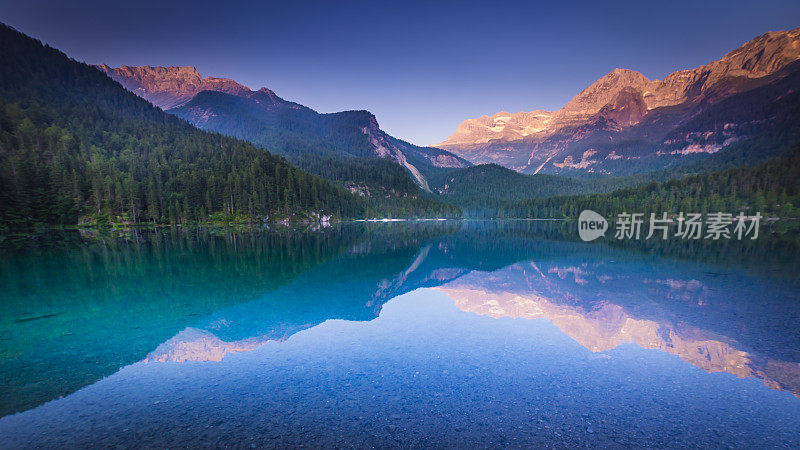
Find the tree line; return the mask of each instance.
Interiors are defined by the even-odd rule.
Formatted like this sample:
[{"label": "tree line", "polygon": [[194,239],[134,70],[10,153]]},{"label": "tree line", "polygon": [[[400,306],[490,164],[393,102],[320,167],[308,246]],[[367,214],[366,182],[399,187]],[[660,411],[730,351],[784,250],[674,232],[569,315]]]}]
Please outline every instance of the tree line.
[{"label": "tree line", "polygon": [[0,27],[0,135],[0,225],[15,227],[36,223],[69,225],[82,222],[175,223],[240,220],[245,221],[304,217],[313,212],[344,218],[395,215],[419,215],[459,209],[421,198],[393,204],[368,201],[337,184],[297,168],[282,158],[241,140],[200,130],[164,112],[129,92],[95,68],[70,59],[65,55],[4,25]]}]

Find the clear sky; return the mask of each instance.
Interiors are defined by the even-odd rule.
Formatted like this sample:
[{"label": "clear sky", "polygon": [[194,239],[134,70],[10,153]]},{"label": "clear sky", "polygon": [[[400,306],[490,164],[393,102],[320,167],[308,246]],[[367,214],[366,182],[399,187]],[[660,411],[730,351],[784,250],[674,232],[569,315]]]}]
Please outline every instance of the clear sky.
[{"label": "clear sky", "polygon": [[635,69],[650,78],[662,78],[673,70],[702,65],[766,31],[800,27],[800,0],[744,2],[733,0],[656,1],[617,2],[562,0],[554,2],[516,1],[445,2],[427,1],[300,1],[270,2],[204,1],[180,2],[143,0],[127,1],[0,0],[0,20],[61,50],[76,59],[92,64],[127,65],[195,65],[202,74],[234,79],[253,88],[268,87],[282,97],[324,112],[366,108],[375,114],[383,129],[395,136],[422,145],[443,141],[465,119],[506,110],[556,109],[597,78],[617,67]]}]

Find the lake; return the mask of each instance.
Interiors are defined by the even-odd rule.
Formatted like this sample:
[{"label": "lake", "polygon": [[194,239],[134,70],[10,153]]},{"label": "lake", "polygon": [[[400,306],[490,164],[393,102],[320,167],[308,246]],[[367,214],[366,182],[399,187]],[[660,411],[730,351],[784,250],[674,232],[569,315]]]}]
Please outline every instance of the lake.
[{"label": "lake", "polygon": [[800,447],[800,256],[795,245],[767,235],[757,242],[680,242],[582,243],[570,223],[445,221],[435,222],[343,224],[321,229],[229,230],[170,228],[114,234],[71,231],[4,236],[0,242],[0,446],[8,448],[114,446],[158,447],[209,446],[260,447],[429,447],[622,447]]}]

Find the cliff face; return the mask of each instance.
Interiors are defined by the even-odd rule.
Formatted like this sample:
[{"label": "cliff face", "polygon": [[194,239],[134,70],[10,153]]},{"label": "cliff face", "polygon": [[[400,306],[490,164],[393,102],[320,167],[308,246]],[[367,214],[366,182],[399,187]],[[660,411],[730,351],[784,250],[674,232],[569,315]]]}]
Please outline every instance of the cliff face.
[{"label": "cliff face", "polygon": [[563,117],[587,117],[597,113],[604,107],[615,101],[622,92],[629,92],[643,94],[652,91],[656,83],[649,80],[643,75],[636,71],[618,68],[598,80],[578,94],[559,111],[559,115]]},{"label": "cliff face", "polygon": [[[692,70],[685,70],[674,72],[658,83],[647,100],[649,109],[662,106],[672,106],[706,96],[714,87],[730,78],[742,77],[747,78],[759,78],[771,75],[800,58],[800,27],[791,31],[769,32],[750,41],[725,55],[721,59]],[[735,93],[737,89],[733,84],[729,91],[719,92],[715,95]]]},{"label": "cliff face", "polygon": [[229,79],[210,77],[203,78],[195,67],[189,66],[180,67],[124,66],[113,68],[102,64],[97,67],[126,88],[164,110],[176,107],[186,103],[198,93],[205,90],[224,92],[234,95],[240,95],[252,92],[249,88]]},{"label": "cliff face", "polygon": [[[717,60],[691,70],[676,71],[662,80],[652,80],[633,70],[615,69],[579,93],[562,108],[553,112],[538,110],[513,114],[503,112],[464,121],[448,139],[434,146],[446,149],[475,163],[498,163],[523,172],[537,172],[540,168],[553,169],[570,166],[570,161],[580,160],[585,151],[599,152],[595,147],[598,141],[614,141],[613,133],[622,133],[635,126],[639,126],[634,134],[663,138],[667,131],[695,115],[706,105],[770,82],[791,64],[800,59],[800,28],[791,31],[771,32],[755,38]],[[655,153],[658,140],[653,139],[651,151]],[[595,169],[592,164],[583,169]],[[618,150],[613,158],[621,156]]]},{"label": "cliff face", "polygon": [[[272,150],[289,158],[302,156],[299,151],[289,150],[281,153],[281,148],[304,148],[296,143],[310,143],[313,151],[326,153],[325,147],[339,147],[326,152],[335,156],[377,157],[393,160],[406,169],[421,188],[430,190],[424,173],[426,167],[468,167],[470,163],[444,150],[414,146],[391,136],[381,130],[374,115],[366,111],[348,111],[326,114],[320,114],[305,106],[283,99],[270,89],[263,87],[256,91],[229,79],[201,76],[195,67],[178,67],[124,66],[116,68],[100,65],[99,69],[139,96],[200,128],[231,135],[262,145],[267,141]],[[362,143],[368,147],[368,152],[361,152]]]}]

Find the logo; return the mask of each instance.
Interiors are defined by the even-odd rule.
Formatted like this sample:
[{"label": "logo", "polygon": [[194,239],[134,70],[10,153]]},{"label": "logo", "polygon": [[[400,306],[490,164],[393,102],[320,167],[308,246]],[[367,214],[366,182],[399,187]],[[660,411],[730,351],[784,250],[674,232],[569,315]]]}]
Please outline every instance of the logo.
[{"label": "logo", "polygon": [[584,210],[579,214],[578,225],[580,238],[584,241],[592,241],[604,235],[608,228],[608,223],[604,217],[597,213],[591,210]]},{"label": "logo", "polygon": [[[676,215],[664,212],[659,216],[654,213],[650,213],[648,222],[645,213],[630,213],[624,212],[617,215],[614,224],[616,232],[614,237],[619,240],[625,239],[648,240],[652,238],[666,240],[670,236],[684,240],[697,240],[703,238],[713,240],[743,240],[749,236],[752,241],[759,237],[760,222],[763,217],[760,212],[756,212],[754,216],[746,216],[743,211],[736,215],[731,213],[715,212],[705,214],[680,212]],[[604,237],[609,225],[605,218],[592,210],[583,210],[580,214],[578,220],[578,229],[580,238],[584,241],[592,241],[602,236]],[[648,232],[643,234],[643,227]]]}]

